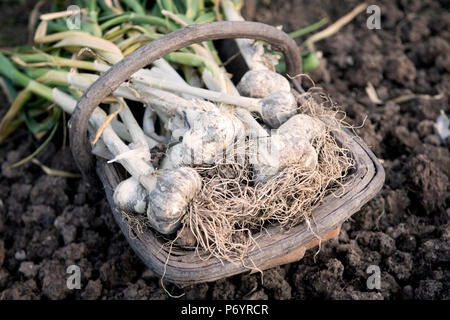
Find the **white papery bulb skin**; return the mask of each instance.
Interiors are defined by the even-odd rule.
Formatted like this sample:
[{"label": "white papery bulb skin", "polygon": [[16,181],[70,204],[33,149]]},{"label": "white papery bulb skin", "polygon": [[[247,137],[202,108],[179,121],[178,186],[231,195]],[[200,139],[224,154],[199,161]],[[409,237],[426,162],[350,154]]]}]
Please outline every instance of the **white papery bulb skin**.
[{"label": "white papery bulb skin", "polygon": [[296,99],[292,93],[288,91],[278,91],[260,100],[261,110],[261,115],[263,120],[265,124],[272,128],[278,128],[290,118],[297,114],[298,110]]},{"label": "white papery bulb skin", "polygon": [[291,118],[278,128],[277,133],[280,135],[287,137],[304,139],[309,142],[312,142],[313,139],[319,136],[324,134],[326,131],[326,126],[322,121],[305,114],[298,114],[291,117]]},{"label": "white papery bulb skin", "polygon": [[186,116],[190,129],[184,133],[182,142],[170,148],[167,156],[163,162],[163,168],[175,168],[183,166],[187,166],[207,164],[213,164],[218,157],[222,155],[222,151],[233,144],[237,136],[243,135],[244,129],[242,122],[229,112],[225,110],[220,110],[216,107],[207,111],[195,110],[190,110],[186,111]]},{"label": "white papery bulb skin", "polygon": [[134,178],[132,177],[122,181],[115,189],[113,197],[114,202],[119,209],[131,213],[145,213],[147,209],[148,197],[148,191]]},{"label": "white papery bulb skin", "polygon": [[275,175],[284,168],[292,164],[299,165],[306,170],[314,170],[318,163],[318,154],[312,144],[315,139],[326,133],[326,128],[323,122],[304,114],[299,114],[294,116],[284,123],[271,138],[271,150],[272,162],[262,161],[254,164],[255,180],[259,182],[265,182]]},{"label": "white papery bulb skin", "polygon": [[244,96],[256,98],[263,98],[268,96],[278,91],[289,91],[291,90],[289,82],[286,78],[279,74],[273,71],[267,70],[250,70],[244,74],[237,87],[240,94]]},{"label": "white papery bulb skin", "polygon": [[190,201],[194,198],[201,187],[201,178],[197,172],[193,169],[188,167],[183,167],[173,170],[167,170],[160,173],[157,177],[156,185],[149,195],[149,204],[147,210],[147,216],[152,227],[159,232],[163,234],[172,234],[180,227],[182,218],[186,212],[187,207]]}]

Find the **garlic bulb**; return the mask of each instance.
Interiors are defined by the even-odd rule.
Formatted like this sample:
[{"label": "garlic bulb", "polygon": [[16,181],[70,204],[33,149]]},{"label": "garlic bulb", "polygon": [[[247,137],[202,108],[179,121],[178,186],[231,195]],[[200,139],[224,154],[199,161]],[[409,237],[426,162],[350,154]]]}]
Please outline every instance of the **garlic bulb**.
[{"label": "garlic bulb", "polygon": [[313,139],[325,132],[326,128],[325,124],[321,121],[305,114],[297,114],[289,119],[289,120],[279,127],[277,131],[278,134],[287,137],[298,138],[302,138],[311,143]]},{"label": "garlic bulb", "polygon": [[272,128],[277,128],[291,117],[297,113],[297,106],[295,98],[290,92],[291,88],[288,80],[281,75],[273,71],[267,70],[250,70],[243,76],[238,85],[237,88],[240,94],[247,97],[257,98],[261,98],[259,106],[253,110],[259,113],[266,124]]},{"label": "garlic bulb", "polygon": [[142,214],[146,212],[147,208],[148,198],[148,191],[141,185],[139,181],[132,177],[124,180],[115,188],[113,198],[116,205],[119,209],[128,212],[133,212]]},{"label": "garlic bulb", "polygon": [[271,150],[270,154],[273,158],[276,164],[264,162],[258,162],[254,164],[255,180],[259,182],[265,182],[272,177],[278,172],[289,165],[296,164],[301,166],[307,170],[311,170],[315,168],[318,162],[318,155],[312,143],[315,138],[325,133],[326,127],[321,121],[304,114],[299,114],[292,117],[279,128],[276,133],[272,135],[270,140],[271,146]]},{"label": "garlic bulb", "polygon": [[194,169],[187,167],[182,167],[174,170],[164,170],[157,176],[155,186],[148,196],[148,200],[147,216],[152,226],[159,232],[163,234],[170,234],[176,231],[181,224],[181,220],[186,211],[187,206],[201,188],[201,179],[199,175]]},{"label": "garlic bulb", "polygon": [[289,82],[286,78],[279,74],[273,71],[267,70],[251,70],[246,72],[240,81],[237,87],[240,94],[244,96],[256,98],[263,98],[268,96],[278,91],[285,91],[289,92],[291,89]]},{"label": "garlic bulb", "polygon": [[147,185],[154,185],[150,192],[142,186],[140,182],[132,177],[123,181],[116,187],[113,197],[115,203],[119,209],[128,213],[135,213],[142,214],[146,213],[152,227],[159,232],[163,234],[169,234],[175,231],[179,227],[179,223],[182,217],[186,212],[187,205],[195,196],[200,189],[201,185],[201,178],[193,168],[183,167],[173,170],[169,170],[159,171],[150,178],[154,181]]},{"label": "garlic bulb", "polygon": [[234,143],[236,136],[242,135],[244,131],[242,122],[235,117],[232,113],[225,109],[219,109],[209,102],[203,102],[204,106],[203,110],[196,109],[192,110],[186,110],[186,120],[191,128],[183,134],[182,142],[170,148],[167,156],[163,162],[162,168],[176,168],[182,166],[200,164],[212,164],[218,157],[222,156],[222,151]]},{"label": "garlic bulb", "polygon": [[259,111],[263,120],[269,127],[274,128],[278,128],[285,122],[297,113],[297,104],[294,96],[290,92],[286,91],[278,91],[260,100],[261,105]]}]

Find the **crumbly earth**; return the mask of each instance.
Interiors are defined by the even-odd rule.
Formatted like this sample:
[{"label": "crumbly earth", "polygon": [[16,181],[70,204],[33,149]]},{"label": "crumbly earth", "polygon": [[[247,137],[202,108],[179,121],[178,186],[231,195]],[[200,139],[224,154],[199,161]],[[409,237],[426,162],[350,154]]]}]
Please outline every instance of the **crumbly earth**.
[{"label": "crumbly earth", "polygon": [[[357,132],[381,160],[386,171],[386,184],[379,194],[343,225],[339,238],[323,244],[320,252],[310,251],[302,261],[267,270],[262,280],[260,275],[240,275],[212,283],[196,285],[182,289],[169,285],[168,290],[175,294],[185,293],[183,299],[450,299],[450,233],[449,140],[443,145],[432,126],[442,108],[449,115],[448,96],[450,89],[450,12],[440,2],[429,0],[381,0],[376,3],[382,8],[381,30],[369,30],[366,26],[367,14],[363,13],[332,37],[317,44],[317,49],[323,52],[322,66],[309,74],[317,84],[324,87],[343,108],[354,125],[364,124]],[[154,274],[148,270],[131,250],[115,223],[103,194],[89,189],[82,180],[47,176],[33,163],[9,171],[8,166],[33,151],[40,144],[22,128],[0,147],[0,299],[169,299]],[[357,5],[357,0],[309,2],[300,0],[261,2],[256,7],[253,0],[248,0],[244,11],[247,18],[283,26],[284,30],[291,31],[310,24],[327,15],[334,21]],[[11,25],[26,30],[26,14],[36,1],[0,3],[0,47],[25,42],[27,37],[11,39]],[[68,148],[62,148],[63,140],[55,140],[37,158],[49,167],[76,172],[76,168]],[[410,94],[444,95],[441,99],[418,98],[399,104],[390,101],[378,106],[371,102],[364,90],[370,81],[383,101]],[[74,264],[81,268],[81,290],[68,290],[66,267]],[[366,271],[369,265],[378,265],[381,271],[381,290],[368,289],[366,282],[369,275]],[[4,96],[0,94],[0,117],[8,105]]]}]

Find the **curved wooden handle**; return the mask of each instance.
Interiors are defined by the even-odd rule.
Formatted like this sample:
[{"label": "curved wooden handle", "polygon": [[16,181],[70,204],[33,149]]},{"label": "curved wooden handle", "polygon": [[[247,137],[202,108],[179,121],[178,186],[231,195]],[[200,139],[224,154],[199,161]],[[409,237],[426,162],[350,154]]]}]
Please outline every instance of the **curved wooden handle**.
[{"label": "curved wooden handle", "polygon": [[70,140],[71,144],[71,150],[77,165],[85,177],[91,183],[97,180],[95,172],[95,159],[90,150],[87,139],[88,122],[93,111],[103,100],[115,90],[134,73],[169,53],[199,42],[214,40],[234,38],[246,38],[264,41],[281,50],[285,56],[286,66],[286,73],[290,78],[296,89],[302,91],[300,77],[294,77],[302,73],[302,62],[300,52],[294,40],[282,31],[274,27],[262,23],[243,21],[236,22],[225,21],[221,22],[214,22],[188,26],[170,33],[143,46],[114,65],[97,79],[86,91],[79,101],[71,118]]}]

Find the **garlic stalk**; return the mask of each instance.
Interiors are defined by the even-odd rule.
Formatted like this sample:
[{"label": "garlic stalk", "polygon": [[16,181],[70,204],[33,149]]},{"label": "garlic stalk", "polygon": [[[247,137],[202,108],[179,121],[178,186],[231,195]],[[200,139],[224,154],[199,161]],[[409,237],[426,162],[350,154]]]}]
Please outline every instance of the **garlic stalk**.
[{"label": "garlic stalk", "polygon": [[[273,128],[278,127],[293,115],[297,113],[297,106],[295,98],[290,91],[278,91],[264,98],[259,99],[244,97],[194,87],[176,81],[176,82],[165,79],[159,79],[152,76],[146,70],[142,69],[132,76],[132,83],[128,84],[122,84],[114,93],[114,95],[142,102],[149,103],[161,104],[162,100],[159,96],[162,92],[155,89],[156,88],[180,93],[184,93],[217,102],[243,107],[250,111],[259,113],[266,124]],[[77,89],[85,91],[99,76],[88,74],[71,74],[67,73],[67,81]]]},{"label": "garlic stalk", "polygon": [[[143,146],[149,149],[149,146],[144,132],[136,120],[130,109],[128,105],[123,98],[118,98],[120,104],[123,108],[119,114],[124,124],[128,129],[132,138],[134,144]],[[115,107],[119,107],[119,105],[115,105]]]},{"label": "garlic stalk", "polygon": [[[264,47],[260,44],[256,45],[254,40],[248,39],[234,39],[247,65],[250,70],[274,70],[279,58],[275,55],[269,54],[264,53]],[[223,12],[227,21],[244,21],[244,18],[243,18],[230,0],[220,0]]]},{"label": "garlic stalk", "polygon": [[145,105],[145,109],[143,119],[143,123],[142,127],[143,129],[145,134],[155,140],[161,143],[168,143],[168,140],[164,137],[159,135],[155,132],[155,128],[156,114],[155,112],[149,104]]},{"label": "garlic stalk", "polygon": [[[132,155],[133,154],[141,158],[145,161],[150,161],[150,150],[155,144],[152,142],[150,145],[148,142],[148,136],[146,136],[144,132],[137,122],[128,105],[123,98],[118,98],[118,104],[112,104],[110,108],[114,111],[118,110],[119,108],[123,108],[119,113],[124,125],[127,129],[130,134],[132,143],[128,146],[132,149],[128,155]],[[118,122],[119,123],[115,117],[116,121],[116,126]],[[115,157],[114,161],[118,159]],[[123,156],[128,156],[124,154]]]},{"label": "garlic stalk", "polygon": [[[154,172],[154,168],[141,159],[129,158],[120,160],[120,162],[130,174],[134,176],[149,190],[153,189],[154,184],[150,176]],[[114,131],[109,123],[104,129],[102,136],[103,141],[114,156],[128,152],[129,148],[125,144]],[[52,91],[54,101],[66,112],[70,114],[75,110],[76,104],[76,100],[71,96],[55,88]],[[101,108],[96,108],[93,113],[90,119],[90,122],[94,127],[99,128],[104,122],[106,118],[106,114]]]},{"label": "garlic stalk", "polygon": [[[209,100],[237,106],[245,108],[252,112],[256,112],[260,114],[265,122],[271,127],[276,128],[280,126],[285,121],[297,112],[297,106],[296,101],[291,92],[285,91],[278,91],[264,98],[260,99],[244,97],[198,88],[192,87],[186,84],[181,84],[162,79],[158,79],[148,76],[136,75],[132,77],[134,85],[138,82],[151,87],[182,93],[186,93],[195,96]],[[141,90],[148,93],[151,88],[145,87],[140,87]]]}]

